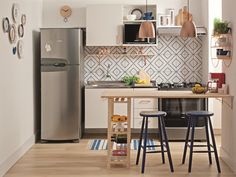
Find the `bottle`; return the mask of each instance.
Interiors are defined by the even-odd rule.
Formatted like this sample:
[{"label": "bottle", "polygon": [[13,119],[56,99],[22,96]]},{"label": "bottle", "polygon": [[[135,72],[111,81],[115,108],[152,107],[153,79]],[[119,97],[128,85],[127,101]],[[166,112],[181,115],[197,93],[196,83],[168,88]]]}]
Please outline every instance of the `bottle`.
[{"label": "bottle", "polygon": [[111,141],[115,142],[120,144],[127,143],[127,136],[125,135],[114,135],[111,137]]},{"label": "bottle", "polygon": [[174,26],[175,24],[175,18],[174,9],[167,9],[167,12],[170,16],[170,21],[169,25]]}]

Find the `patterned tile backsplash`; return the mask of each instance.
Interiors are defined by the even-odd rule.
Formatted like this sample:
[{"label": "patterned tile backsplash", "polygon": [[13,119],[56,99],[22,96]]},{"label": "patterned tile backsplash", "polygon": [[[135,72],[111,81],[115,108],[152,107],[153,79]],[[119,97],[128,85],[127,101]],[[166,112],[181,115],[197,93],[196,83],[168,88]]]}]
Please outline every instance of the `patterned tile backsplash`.
[{"label": "patterned tile backsplash", "polygon": [[[202,82],[202,41],[201,37],[195,38],[183,38],[171,36],[163,36],[158,38],[158,46],[152,47],[143,47],[143,53],[149,55],[145,57],[136,54],[141,51],[140,47],[126,47],[126,55],[121,53],[125,52],[124,51],[124,47],[85,47],[85,81],[98,80],[121,80],[123,76],[128,75],[136,75],[140,69],[144,69],[150,76],[152,80],[156,80],[157,83],[166,82]],[[109,50],[110,54],[101,56],[97,55],[100,48],[105,48]],[[108,74],[111,78],[107,77]]]}]

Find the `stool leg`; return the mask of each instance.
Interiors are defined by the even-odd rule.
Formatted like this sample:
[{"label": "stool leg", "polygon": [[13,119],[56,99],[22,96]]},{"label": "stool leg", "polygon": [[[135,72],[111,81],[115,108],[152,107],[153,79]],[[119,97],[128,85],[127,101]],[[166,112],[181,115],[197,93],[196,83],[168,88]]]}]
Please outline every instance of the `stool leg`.
[{"label": "stool leg", "polygon": [[144,135],[144,143],[143,152],[142,167],[142,171],[140,172],[144,173],[145,167],[146,156],[146,152],[147,138],[148,123],[148,118],[147,116],[145,122],[146,120],[145,124]]},{"label": "stool leg", "polygon": [[170,168],[171,172],[174,172],[173,164],[170,151],[168,140],[166,131],[165,126],[165,124],[163,116],[160,116],[159,119],[161,119],[161,124],[164,136],[165,146],[166,144],[167,153],[169,161]]},{"label": "stool leg", "polygon": [[209,122],[210,126],[211,136],[214,150],[215,158],[217,166],[218,172],[219,173],[221,173],[221,170],[218,156],[216,144],[214,134],[212,125],[210,117],[208,117]]},{"label": "stool leg", "polygon": [[140,156],[140,154],[142,143],[143,131],[144,127],[145,117],[143,117],[142,125],[141,126],[141,130],[139,142],[137,156],[136,161],[136,165],[138,165]]},{"label": "stool leg", "polygon": [[188,123],[186,135],[185,143],[184,147],[184,151],[182,160],[182,164],[186,163],[185,162],[187,150],[187,146],[189,141],[190,125],[191,119],[189,116],[188,121]]},{"label": "stool leg", "polygon": [[208,121],[206,116],[204,119],[205,120],[205,124],[206,136],[207,144],[208,152],[209,160],[209,164],[212,164],[211,149],[210,145],[210,141],[208,127]]},{"label": "stool leg", "polygon": [[193,149],[194,144],[194,140],[195,126],[195,119],[191,119],[191,125],[192,129],[191,136],[191,141],[190,150],[189,163],[188,172],[191,173],[192,163]]},{"label": "stool leg", "polygon": [[161,150],[162,158],[162,162],[164,165],[165,161],[164,149],[163,140],[162,130],[161,121],[159,117],[158,122],[159,131],[160,139]]}]

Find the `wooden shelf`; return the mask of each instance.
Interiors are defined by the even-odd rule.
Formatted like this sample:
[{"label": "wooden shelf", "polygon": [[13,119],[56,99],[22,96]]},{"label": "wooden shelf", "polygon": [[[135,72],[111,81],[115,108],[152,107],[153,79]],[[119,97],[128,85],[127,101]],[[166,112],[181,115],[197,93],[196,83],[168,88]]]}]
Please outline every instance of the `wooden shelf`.
[{"label": "wooden shelf", "polygon": [[137,44],[122,44],[122,46],[126,47],[130,47],[128,46],[133,47],[153,47],[158,46],[158,44],[154,44],[150,43],[149,45],[149,43],[145,44],[139,44],[135,43]]},{"label": "wooden shelf", "polygon": [[216,58],[212,58],[212,59],[225,60],[231,60],[233,58],[230,56],[217,56]]},{"label": "wooden shelf", "polygon": [[152,54],[106,54],[102,55],[96,54],[89,54],[86,56],[93,56],[100,57],[115,56],[126,56],[131,57],[129,56],[133,57],[132,56],[134,57],[139,56],[148,57],[152,57],[156,55]]},{"label": "wooden shelf", "polygon": [[141,23],[146,21],[151,22],[157,22],[157,20],[153,19],[155,20],[123,20],[123,23]]},{"label": "wooden shelf", "polygon": [[[130,166],[130,152],[131,132],[131,100],[130,98],[122,97],[123,99],[128,101],[123,101],[123,103],[127,105],[127,121],[125,122],[124,123],[128,124],[123,128],[126,130],[122,131],[113,131],[113,124],[118,123],[120,122],[112,122],[112,117],[115,113],[115,109],[114,108],[116,101],[114,101],[118,98],[119,100],[121,97],[113,97],[113,98],[108,99],[108,129],[107,133],[108,147],[107,153],[108,153],[107,167],[110,168],[111,166],[111,164],[123,164],[127,167],[129,168]],[[123,149],[121,148],[120,150],[126,150],[126,154],[124,155],[118,156],[120,155],[113,155],[113,151],[115,150],[119,150],[120,149],[116,149],[117,147],[118,146],[114,147],[114,145],[120,144],[112,141],[112,136],[116,135],[126,135],[127,140],[126,143],[119,143],[121,144],[125,144],[125,149]]]},{"label": "wooden shelf", "polygon": [[212,38],[216,38],[229,37],[229,38],[233,36],[232,35],[231,33],[228,33],[224,34],[212,35]]},{"label": "wooden shelf", "polygon": [[110,131],[109,133],[112,134],[120,135],[124,135],[128,133],[127,131],[121,132]]},{"label": "wooden shelf", "polygon": [[112,160],[108,163],[113,164],[122,164],[127,165],[127,160],[116,160],[118,161],[114,160]]},{"label": "wooden shelf", "polygon": [[[213,35],[211,38],[211,56],[212,60],[217,60],[230,61],[230,64],[232,59],[233,45],[233,41],[232,34],[230,33],[228,33],[226,34]],[[224,51],[228,51],[227,54],[228,55],[217,55],[218,51],[216,50],[221,49]],[[228,66],[231,64],[227,65]]]},{"label": "wooden shelf", "polygon": [[231,50],[232,46],[230,45],[226,45],[224,46],[211,46],[211,48],[221,49],[225,49],[228,50],[226,49]]}]

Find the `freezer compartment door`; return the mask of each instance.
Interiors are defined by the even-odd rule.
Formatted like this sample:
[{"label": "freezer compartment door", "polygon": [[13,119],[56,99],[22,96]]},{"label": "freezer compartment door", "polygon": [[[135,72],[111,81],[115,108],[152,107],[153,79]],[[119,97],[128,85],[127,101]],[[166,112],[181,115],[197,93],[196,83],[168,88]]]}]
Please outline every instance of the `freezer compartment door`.
[{"label": "freezer compartment door", "polygon": [[80,119],[79,112],[80,114],[79,101],[80,96],[79,87],[79,65],[71,66],[58,66],[49,65],[45,66],[41,66],[41,96],[42,94],[41,103],[41,139],[46,140],[70,140],[79,139]]},{"label": "freezer compartment door", "polygon": [[41,29],[41,58],[44,59],[67,59],[69,64],[79,64],[80,62],[81,45],[82,45],[81,41],[82,37],[82,33],[80,29]]}]

